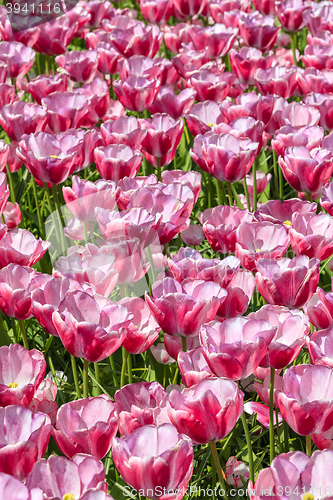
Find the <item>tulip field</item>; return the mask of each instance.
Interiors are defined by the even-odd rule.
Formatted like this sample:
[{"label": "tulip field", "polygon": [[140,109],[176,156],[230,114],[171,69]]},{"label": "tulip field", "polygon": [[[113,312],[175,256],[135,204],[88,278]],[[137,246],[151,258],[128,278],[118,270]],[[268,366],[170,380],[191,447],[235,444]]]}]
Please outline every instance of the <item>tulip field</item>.
[{"label": "tulip field", "polygon": [[0,13],[0,500],[206,500],[333,500],[333,1],[297,0],[1,0]]}]

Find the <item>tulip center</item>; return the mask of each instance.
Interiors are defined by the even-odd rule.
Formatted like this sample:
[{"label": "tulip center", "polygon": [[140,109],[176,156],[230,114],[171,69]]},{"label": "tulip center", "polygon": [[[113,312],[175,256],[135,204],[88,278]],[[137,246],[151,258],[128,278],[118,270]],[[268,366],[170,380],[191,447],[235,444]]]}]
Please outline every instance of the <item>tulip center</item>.
[{"label": "tulip center", "polygon": [[74,494],[72,493],[67,493],[63,495],[63,500],[75,500]]},{"label": "tulip center", "polygon": [[[54,155],[50,155],[50,158],[54,158],[58,159],[58,156]],[[73,496],[73,498],[74,498],[74,497]]]},{"label": "tulip center", "polygon": [[302,500],[315,500],[315,496],[312,494],[308,492],[306,492],[303,497]]},{"label": "tulip center", "polygon": [[290,226],[292,226],[292,224],[290,220],[286,220],[285,222],[284,220],[284,224]]},{"label": "tulip center", "polygon": [[15,382],[11,382],[13,383],[9,383],[8,387],[11,388],[15,388],[19,385]]},{"label": "tulip center", "polygon": [[207,126],[212,127],[213,127],[213,123],[208,123]]},{"label": "tulip center", "polygon": [[260,252],[262,250],[260,249],[256,249],[256,252]]}]

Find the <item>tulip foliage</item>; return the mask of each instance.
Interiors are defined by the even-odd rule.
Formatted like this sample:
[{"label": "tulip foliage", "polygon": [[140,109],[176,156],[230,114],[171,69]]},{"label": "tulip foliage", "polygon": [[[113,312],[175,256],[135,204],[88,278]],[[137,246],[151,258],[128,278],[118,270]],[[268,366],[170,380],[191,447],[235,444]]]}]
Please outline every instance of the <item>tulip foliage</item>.
[{"label": "tulip foliage", "polygon": [[0,9],[0,500],[191,500],[197,498],[267,500],[321,500],[333,497],[333,91],[333,2],[326,0],[93,0],[18,3],[11,0]]}]

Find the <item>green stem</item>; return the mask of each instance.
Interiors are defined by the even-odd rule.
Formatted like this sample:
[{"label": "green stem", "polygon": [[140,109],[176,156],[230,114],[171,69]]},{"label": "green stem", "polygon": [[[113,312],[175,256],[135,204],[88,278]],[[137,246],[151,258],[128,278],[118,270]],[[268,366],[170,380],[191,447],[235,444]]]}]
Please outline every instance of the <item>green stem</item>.
[{"label": "green stem", "polygon": [[53,184],[52,187],[53,198],[55,201],[56,207],[58,214],[60,222],[58,226],[60,235],[62,248],[62,252],[64,253],[66,249],[66,245],[63,228],[65,227],[65,223],[63,218],[59,200],[57,190],[57,188],[55,184]]},{"label": "green stem", "polygon": [[45,235],[45,230],[42,221],[41,213],[39,207],[38,195],[37,191],[36,184],[34,177],[32,175],[32,180],[33,190],[35,201],[37,214],[38,222],[40,233],[43,239],[45,240],[46,236]]},{"label": "green stem", "polygon": [[76,391],[78,399],[81,399],[81,393],[78,378],[77,368],[76,364],[76,360],[75,356],[71,355],[71,362],[73,375]]},{"label": "green stem", "polygon": [[278,164],[276,151],[273,148],[273,156],[274,174],[274,181],[276,197],[278,200],[279,196],[279,166]]},{"label": "green stem", "polygon": [[208,177],[208,208],[211,208],[212,206],[212,189],[211,174],[207,173]]},{"label": "green stem", "polygon": [[85,360],[84,359],[83,376],[83,396],[84,398],[88,398],[88,375],[89,361]]},{"label": "green stem", "polygon": [[283,194],[284,180],[281,167],[280,169],[279,167],[279,194],[280,202],[283,203]]},{"label": "green stem", "polygon": [[275,453],[274,432],[274,386],[275,371],[273,367],[271,367],[270,370],[270,406],[269,410],[270,420],[269,434],[270,448],[270,463],[272,462],[275,457]]},{"label": "green stem", "polygon": [[117,377],[115,371],[115,366],[114,361],[112,353],[109,357],[110,365],[112,372],[114,385],[117,389],[118,387],[118,382]]},{"label": "green stem", "polygon": [[132,384],[133,381],[132,376],[132,360],[131,353],[128,353],[127,366],[128,364],[128,378],[129,384]]},{"label": "green stem", "polygon": [[248,451],[249,459],[249,468],[250,472],[249,477],[253,484],[254,482],[254,475],[253,458],[252,445],[251,438],[246,418],[246,415],[244,411],[241,416],[241,418],[245,434]]},{"label": "green stem", "polygon": [[[219,480],[221,488],[225,491],[226,491],[225,478],[225,476],[221,466],[219,458],[216,447],[216,443],[214,441],[210,441],[210,446],[212,454],[213,459],[215,463],[215,465]],[[223,495],[223,498],[226,499],[226,495]]]},{"label": "green stem", "polygon": [[256,211],[257,209],[257,183],[256,174],[258,158],[256,158],[252,166],[253,180],[253,211]]},{"label": "green stem", "polygon": [[223,205],[222,196],[222,195],[218,179],[215,178],[216,189],[217,193],[218,206],[219,206]]},{"label": "green stem", "polygon": [[23,342],[24,347],[29,350],[29,345],[26,330],[24,320],[18,320],[19,325]]},{"label": "green stem", "polygon": [[250,211],[251,211],[250,201],[248,189],[246,179],[246,177],[244,177],[243,180],[244,191],[245,193],[247,205],[247,210]]},{"label": "green stem", "polygon": [[228,188],[228,192],[229,204],[231,206],[233,206],[233,197],[232,192],[231,183],[228,182],[227,184]]},{"label": "green stem", "polygon": [[16,200],[15,190],[14,186],[13,177],[10,169],[8,163],[6,167],[7,169],[7,174],[9,182],[10,190],[10,198],[12,203],[15,204]]},{"label": "green stem", "polygon": [[150,267],[152,279],[152,282],[153,284],[156,280],[156,272],[152,255],[150,246],[149,244],[146,248],[147,252],[147,256],[150,263]]},{"label": "green stem", "polygon": [[223,205],[226,205],[226,195],[224,183],[223,181],[219,181],[219,183],[221,187],[222,197]]},{"label": "green stem", "polygon": [[48,56],[45,56],[45,72],[48,77],[49,75],[49,63]]},{"label": "green stem", "polygon": [[121,376],[120,387],[123,387],[125,384],[126,366],[127,366],[128,353],[123,347],[122,349],[123,359],[121,372]]},{"label": "green stem", "polygon": [[100,375],[98,362],[94,362],[95,377],[98,384],[96,389],[97,395],[100,395],[101,391],[100,390],[99,384],[100,386]]},{"label": "green stem", "polygon": [[59,242],[61,241],[61,237],[60,237],[58,225],[55,217],[52,203],[48,187],[46,182],[43,183],[44,187],[44,192],[45,192],[49,208],[50,215],[55,228],[56,236],[57,241]]},{"label": "green stem", "polygon": [[294,65],[297,65],[296,49],[297,43],[297,33],[295,32],[291,32],[290,35],[291,47],[293,55]]},{"label": "green stem", "polygon": [[185,336],[183,337],[182,338],[182,348],[183,352],[187,352],[187,340]]},{"label": "green stem", "polygon": [[233,191],[233,196],[236,202],[237,207],[241,209],[242,210],[244,210],[244,207],[240,200],[237,192],[234,185],[232,184],[231,183],[232,193]]},{"label": "green stem", "polygon": [[289,452],[289,428],[287,423],[284,419],[283,423],[284,439],[284,452],[287,453]]},{"label": "green stem", "polygon": [[307,435],[309,436],[306,436],[306,453],[310,458],[311,456],[311,450],[312,446],[311,435]]},{"label": "green stem", "polygon": [[157,159],[157,173],[158,181],[161,182],[161,159],[159,156]]}]

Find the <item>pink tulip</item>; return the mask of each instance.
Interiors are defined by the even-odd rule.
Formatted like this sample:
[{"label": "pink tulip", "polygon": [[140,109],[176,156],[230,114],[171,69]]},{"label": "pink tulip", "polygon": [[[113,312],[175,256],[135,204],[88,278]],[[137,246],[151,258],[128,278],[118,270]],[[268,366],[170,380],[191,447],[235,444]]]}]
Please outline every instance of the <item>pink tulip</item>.
[{"label": "pink tulip", "polygon": [[84,83],[93,79],[96,75],[98,63],[97,52],[92,50],[86,51],[78,51],[74,50],[61,55],[56,57],[56,62],[59,66],[65,70],[65,71],[73,81],[80,83]]},{"label": "pink tulip", "polygon": [[232,69],[235,74],[240,81],[247,84],[251,85],[255,85],[254,75],[256,71],[260,68],[265,70],[271,66],[273,62],[274,55],[272,54],[263,57],[262,51],[253,47],[242,47],[239,52],[232,50],[229,52],[229,56]]},{"label": "pink tulip", "polygon": [[310,259],[314,257],[321,261],[327,259],[333,252],[333,225],[332,218],[327,214],[322,213],[317,215],[313,213],[308,213],[303,215],[295,213],[292,218],[292,226],[289,231],[290,241],[292,248],[296,255],[307,255]]},{"label": "pink tulip", "polygon": [[181,91],[177,96],[174,92],[170,87],[161,87],[159,92],[150,106],[149,110],[152,114],[161,113],[166,113],[170,115],[174,120],[177,120],[186,114],[190,109],[193,105],[196,98],[196,90],[188,88]]},{"label": "pink tulip", "polygon": [[333,327],[333,294],[330,292],[326,292],[322,289],[318,287],[316,292],[313,296],[309,301],[307,305],[306,311],[312,324],[319,329],[325,329]]},{"label": "pink tulip", "polygon": [[310,151],[305,146],[286,148],[284,158],[279,157],[279,164],[286,179],[293,189],[312,193],[318,192],[327,182],[331,176],[333,171],[333,165],[332,152],[327,149],[323,149],[315,148]]},{"label": "pink tulip", "polygon": [[107,180],[111,180],[117,183],[121,179],[125,177],[135,177],[139,171],[142,161],[142,156],[139,150],[133,150],[128,146],[124,144],[112,144],[108,146],[95,149],[94,154],[94,158],[96,163],[96,167],[101,176],[102,177]]},{"label": "pink tulip", "polygon": [[0,406],[17,405],[28,406],[44,376],[46,368],[46,363],[43,354],[39,351],[35,349],[29,351],[18,344],[11,344],[9,347],[5,346],[0,347]]},{"label": "pink tulip", "polygon": [[284,368],[296,359],[305,343],[306,337],[310,330],[308,319],[301,311],[289,311],[289,309],[280,306],[268,305],[264,305],[261,309],[254,313],[250,313],[248,316],[249,319],[257,319],[269,321],[272,326],[276,326],[277,330],[273,338],[268,347],[267,355],[261,361],[260,366],[265,367],[271,367],[275,369],[279,369]]},{"label": "pink tulip", "polygon": [[226,464],[225,472],[226,480],[227,484],[231,485],[237,488],[242,488],[244,484],[249,478],[249,467],[243,462],[237,460],[235,456],[230,456]]},{"label": "pink tulip", "polygon": [[104,75],[108,75],[117,73],[117,65],[121,57],[119,53],[112,47],[109,41],[99,41],[92,47],[96,50],[98,58],[98,65],[97,69]]},{"label": "pink tulip", "polygon": [[147,132],[145,129],[141,128],[136,117],[132,116],[122,116],[115,120],[108,120],[102,124],[100,130],[106,146],[113,144],[124,144],[130,147],[134,150],[140,150],[143,138],[144,138]]},{"label": "pink tulip", "polygon": [[311,362],[314,365],[325,365],[333,368],[333,358],[331,350],[332,336],[332,328],[327,329],[313,332],[306,340]]},{"label": "pink tulip", "polygon": [[12,78],[16,78],[24,75],[28,73],[33,65],[36,53],[31,48],[26,46],[19,42],[14,41],[8,42],[1,42],[0,58],[0,62],[4,62],[7,66],[7,77]]},{"label": "pink tulip", "polygon": [[[189,388],[185,388],[180,392],[174,389],[170,394],[170,406],[168,411],[171,421],[178,431],[183,433],[190,437],[193,442],[197,444],[203,444],[213,441],[219,441],[229,434],[236,424],[238,419],[243,411],[243,393],[234,382],[220,378],[210,378],[202,381],[198,384]],[[196,425],[199,420],[201,425]]]},{"label": "pink tulip", "polygon": [[236,256],[240,259],[242,266],[251,271],[256,271],[256,262],[261,258],[275,259],[284,256],[289,246],[290,242],[288,234],[285,228],[281,225],[275,224],[268,222],[242,222],[236,232]]},{"label": "pink tulip", "polygon": [[115,405],[106,394],[102,394],[101,396],[78,400],[62,405],[57,414],[56,427],[53,431],[53,436],[59,448],[68,458],[72,458],[76,453],[85,453],[91,455],[98,460],[102,458],[107,454],[111,447],[112,439],[117,434],[118,423],[115,414]]},{"label": "pink tulip", "polygon": [[275,7],[275,0],[254,0],[254,5],[257,10],[263,15],[267,15],[274,16],[276,12]]},{"label": "pink tulip", "polygon": [[118,416],[119,430],[121,436],[132,434],[137,429],[145,425],[159,425],[165,423],[170,423],[167,411],[167,407],[169,396],[163,387],[157,382],[147,383],[149,382],[137,382],[139,383],[127,385],[115,392],[114,399]]},{"label": "pink tulip", "polygon": [[170,498],[169,491],[178,489],[179,493],[176,498],[180,500],[183,496],[193,471],[193,447],[188,437],[183,434],[179,434],[176,428],[170,424],[163,424],[158,426],[146,425],[137,429],[131,434],[122,438],[114,437],[112,449],[112,457],[117,468],[125,482],[137,490],[139,494],[154,499],[166,500]]},{"label": "pink tulip", "polygon": [[255,213],[256,220],[277,223],[284,223],[288,231],[291,225],[292,215],[297,212],[303,215],[307,213],[315,213],[317,209],[317,204],[306,201],[299,200],[298,198],[292,198],[284,201],[282,203],[278,200],[270,200],[259,208]]},{"label": "pink tulip", "polygon": [[179,182],[189,187],[192,191],[194,195],[194,203],[196,203],[199,197],[201,190],[201,174],[192,170],[185,172],[182,170],[164,170],[162,173],[162,183],[167,185],[172,184],[175,182]]},{"label": "pink tulip", "polygon": [[185,2],[182,0],[175,0],[174,5],[174,14],[177,20],[181,20],[185,19],[194,15],[198,15],[198,16],[202,13],[205,8],[206,0],[190,0],[189,2]]},{"label": "pink tulip", "polygon": [[281,1],[276,1],[276,13],[279,20],[281,24],[285,31],[292,32],[300,31],[304,26],[304,15],[306,11],[310,9],[309,5],[304,4],[302,0],[285,0]]},{"label": "pink tulip", "polygon": [[168,353],[165,348],[165,347],[164,343],[159,343],[155,345],[154,344],[150,347],[150,351],[156,361],[161,364],[165,365],[169,364],[173,364],[175,361]]},{"label": "pink tulip", "polygon": [[268,320],[251,319],[243,317],[238,317],[227,319],[222,323],[214,321],[201,327],[200,334],[200,339],[208,365],[216,376],[228,378],[231,380],[239,380],[247,377],[252,374],[266,354],[269,345],[277,331],[277,327],[270,324]]},{"label": "pink tulip", "polygon": [[6,498],[6,500],[16,500],[19,498],[23,500],[43,500],[43,493],[39,490],[35,490],[32,492],[29,491],[26,485],[14,477],[8,474],[1,472],[0,475],[0,494],[2,498]]},{"label": "pink tulip", "polygon": [[17,264],[9,264],[8,266],[0,270],[0,310],[8,316],[23,320],[31,317],[32,299],[31,294],[34,289],[42,286],[45,281],[49,280],[49,276],[38,273],[33,269],[29,267],[24,267]]},{"label": "pink tulip", "polygon": [[263,95],[272,94],[288,99],[292,96],[297,86],[297,70],[293,67],[278,66],[269,68],[267,70],[259,69],[258,70],[255,75],[255,82],[259,92]]},{"label": "pink tulip", "polygon": [[333,184],[332,180],[323,187],[321,191],[324,198],[320,198],[320,204],[325,211],[330,215],[332,216],[333,214],[333,194],[332,192]]},{"label": "pink tulip", "polygon": [[30,491],[34,489],[40,489],[43,493],[43,499],[48,500],[68,498],[71,494],[76,500],[113,500],[110,497],[101,495],[95,496],[93,494],[99,492],[107,492],[108,487],[106,482],[104,482],[105,474],[104,467],[102,463],[89,455],[78,453],[71,460],[65,457],[52,455],[47,459],[40,460],[36,463],[28,476],[26,484]]},{"label": "pink tulip", "polygon": [[186,352],[180,351],[177,360],[178,366],[180,371],[183,383],[188,387],[191,387],[199,383],[206,378],[211,378],[215,376],[209,367],[203,353],[203,349],[201,346],[191,350],[189,350]]},{"label": "pink tulip", "polygon": [[326,366],[303,365],[289,367],[284,374],[282,391],[278,396],[278,402],[282,417],[295,432],[301,435],[307,435],[321,433],[325,432],[332,427],[333,394],[332,369]]},{"label": "pink tulip", "polygon": [[5,206],[3,211],[3,215],[5,223],[10,230],[15,229],[21,222],[21,211],[18,203],[14,204],[8,201]]},{"label": "pink tulip", "polygon": [[191,73],[190,84],[195,90],[197,94],[196,100],[203,102],[209,100],[215,101],[219,104],[227,97],[230,87],[235,82],[235,76],[229,72],[224,72],[217,74],[206,69],[199,69],[201,70]]},{"label": "pink tulip", "polygon": [[[166,334],[164,334],[164,345],[167,353],[176,361],[178,358],[179,353],[183,351],[182,337],[177,337]],[[191,350],[195,349],[200,346],[199,335],[197,334],[194,336],[186,338],[187,350]]]},{"label": "pink tulip", "polygon": [[196,280],[181,285],[175,280],[171,278],[166,278],[162,281],[156,281],[152,287],[153,298],[146,294],[146,301],[151,311],[157,322],[164,332],[170,335],[177,336],[193,336],[198,333],[201,325],[213,319],[220,305],[227,295],[227,292],[216,283],[208,281]]},{"label": "pink tulip", "polygon": [[251,222],[253,219],[253,215],[246,210],[241,210],[235,207],[223,206],[215,208],[210,216],[204,224],[203,227],[206,237],[213,250],[220,253],[235,253],[236,237],[236,231],[242,222]]},{"label": "pink tulip", "polygon": [[99,119],[108,119],[111,106],[110,92],[106,81],[96,77],[91,81],[85,83],[79,88],[74,90],[73,92],[79,95],[84,95],[88,100],[88,111],[79,123],[83,127],[89,127],[93,126],[101,120]]},{"label": "pink tulip", "polygon": [[140,8],[143,16],[148,23],[153,24],[166,24],[170,18],[172,14],[173,10],[173,6],[171,0],[140,0]]},{"label": "pink tulip", "polygon": [[[270,375],[264,377],[262,385],[260,382],[254,382],[253,387],[261,399],[265,404],[269,405],[270,399]],[[274,380],[273,403],[276,409],[278,407],[278,394],[282,391],[283,377],[279,375],[275,372]]]},{"label": "pink tulip", "polygon": [[52,132],[56,134],[60,132],[66,131],[71,128],[78,128],[88,111],[89,107],[89,101],[83,93],[67,92],[54,92],[52,93],[42,99],[42,103],[48,114],[48,124]]},{"label": "pink tulip", "polygon": [[298,309],[304,306],[311,298],[315,292],[319,281],[319,266],[320,262],[316,259],[311,259],[302,255],[292,259],[284,258],[276,260],[272,259],[259,259],[256,264],[257,271],[256,278],[257,287],[259,292],[269,304],[273,304],[288,307],[292,309]]},{"label": "pink tulip", "polygon": [[56,55],[65,53],[67,47],[72,40],[77,30],[78,26],[77,22],[72,23],[69,17],[65,16],[62,16],[50,23],[45,23],[39,26],[40,33],[37,41],[32,47],[38,52],[47,55]]},{"label": "pink tulip", "polygon": [[160,87],[160,81],[157,79],[151,81],[141,76],[130,76],[123,82],[118,80],[114,82],[114,90],[118,99],[124,107],[132,111],[141,112],[146,109],[151,105],[159,91]]},{"label": "pink tulip", "polygon": [[204,102],[200,102],[194,105],[185,116],[186,122],[191,133],[194,136],[205,133],[211,131],[212,126],[217,123],[217,119],[221,113],[218,104],[213,101],[206,101]]},{"label": "pink tulip", "polygon": [[27,85],[27,90],[38,104],[41,104],[41,100],[45,97],[54,92],[66,92],[68,89],[68,77],[64,74],[48,75],[50,76],[44,75],[39,75],[35,78],[30,80],[30,81]]},{"label": "pink tulip", "polygon": [[50,242],[43,241],[40,237],[37,241],[31,232],[25,229],[17,229],[10,230],[0,241],[0,266],[4,267],[11,263],[19,264],[22,266],[32,266],[40,260],[50,246]]},{"label": "pink tulip", "polygon": [[261,470],[256,480],[254,488],[252,482],[249,483],[250,493],[251,500],[261,500],[265,498],[264,491],[269,492],[274,491],[274,499],[279,500],[285,497],[286,486],[292,493],[297,487],[301,491],[312,495],[319,500],[327,498],[327,493],[323,492],[325,487],[326,491],[331,491],[333,484],[330,474],[323,479],[323,471],[331,467],[333,459],[333,450],[317,451],[310,457],[304,453],[299,451],[294,451],[281,454],[274,458],[270,466]]},{"label": "pink tulip", "polygon": [[10,151],[9,145],[7,144],[2,140],[0,140],[0,171],[2,172],[6,169],[6,165]]},{"label": "pink tulip", "polygon": [[21,406],[11,405],[4,408],[0,408],[0,416],[1,422],[0,435],[0,471],[11,475],[21,480],[25,479],[32,469],[35,462],[45,454],[51,434],[51,423],[49,417],[42,413],[37,413],[33,414],[29,409]]},{"label": "pink tulip", "polygon": [[183,242],[187,245],[194,246],[200,245],[205,239],[205,235],[203,229],[201,225],[195,224],[197,225],[191,225],[181,233],[181,238]]},{"label": "pink tulip", "polygon": [[55,328],[60,338],[68,352],[77,357],[82,357],[87,360],[93,362],[101,361],[117,350],[123,342],[126,332],[125,328],[130,322],[132,318],[124,307],[116,305],[109,299],[96,295],[94,298],[85,292],[77,290],[73,292],[67,292],[57,311],[53,312],[52,319]]},{"label": "pink tulip", "polygon": [[218,57],[224,57],[229,51],[235,43],[237,31],[231,28],[227,28],[223,23],[216,23],[215,25],[202,28],[199,26],[192,25],[187,29],[187,33],[195,48],[197,51],[205,50],[209,59],[214,59]]},{"label": "pink tulip", "polygon": [[162,41],[162,34],[156,25],[150,25],[146,26],[142,23],[137,23],[135,26],[127,29],[121,29],[117,28],[112,30],[110,38],[111,45],[122,55],[126,58],[128,58],[134,55],[141,55],[153,58],[159,49]]},{"label": "pink tulip", "polygon": [[46,112],[40,105],[33,103],[27,103],[23,101],[15,101],[14,103],[3,106],[0,112],[0,123],[9,137],[13,140],[20,141],[23,134],[28,134],[38,132],[44,130],[48,121],[48,117]]},{"label": "pink tulip", "polygon": [[216,317],[217,320],[222,321],[226,318],[231,318],[242,315],[247,311],[250,301],[252,298],[255,288],[255,279],[253,275],[250,271],[246,271],[240,268],[234,275],[232,279],[226,288],[228,295],[225,300],[219,308]]},{"label": "pink tulip", "polygon": [[158,183],[157,177],[153,174],[152,174],[148,176],[137,176],[134,178],[130,178],[126,177],[118,181],[118,189],[116,192],[116,196],[117,204],[120,210],[125,210],[128,206],[129,201],[132,194],[139,189],[147,185],[153,185]]},{"label": "pink tulip", "polygon": [[63,195],[67,207],[76,218],[83,222],[95,220],[95,207],[102,207],[105,209],[113,209],[116,204],[115,196],[116,186],[113,181],[96,180],[95,182],[87,181],[73,174],[72,181],[72,188],[68,187],[63,187]]},{"label": "pink tulip", "polygon": [[268,16],[254,16],[250,14],[246,15],[243,13],[239,21],[239,26],[240,34],[244,40],[247,46],[257,48],[265,52],[271,50],[274,45],[275,45],[279,28],[276,28],[274,24],[274,19]]},{"label": "pink tulip", "polygon": [[274,138],[272,141],[272,146],[278,156],[284,156],[286,149],[296,146],[304,146],[309,150],[320,147],[324,134],[324,130],[318,126],[313,126],[296,128],[290,125],[285,125],[276,131]]},{"label": "pink tulip", "polygon": [[59,184],[66,180],[78,167],[81,161],[81,147],[82,141],[72,133],[54,135],[43,132],[38,133],[23,136],[19,144],[17,151],[18,156],[24,163],[33,176],[42,182],[51,182],[54,184]]},{"label": "pink tulip", "polygon": [[33,399],[28,407],[33,413],[39,412],[48,415],[51,421],[52,426],[54,426],[56,422],[56,418],[58,409],[58,405],[55,401],[57,394],[57,386],[51,379],[47,378],[42,381],[34,395]]}]

